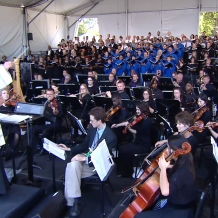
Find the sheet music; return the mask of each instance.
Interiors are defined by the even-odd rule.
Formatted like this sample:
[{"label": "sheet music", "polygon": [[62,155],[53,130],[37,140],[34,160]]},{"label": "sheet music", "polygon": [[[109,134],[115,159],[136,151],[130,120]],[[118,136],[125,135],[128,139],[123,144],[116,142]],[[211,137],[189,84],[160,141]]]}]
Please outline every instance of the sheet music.
[{"label": "sheet music", "polygon": [[7,123],[14,123],[12,124],[18,123],[30,118],[30,116],[28,115],[19,115],[13,114],[9,115],[0,113],[0,121]]},{"label": "sheet music", "polygon": [[211,145],[212,143],[213,153],[214,157],[218,164],[218,149],[217,144],[212,136],[211,137]]},{"label": "sheet music", "polygon": [[111,169],[114,164],[113,159],[112,159],[110,154],[105,140],[103,140],[91,154],[91,160],[99,177],[102,180],[100,181],[104,181],[109,173]]},{"label": "sheet music", "polygon": [[43,148],[49,152],[53,154],[63,160],[66,160],[66,152],[57,146],[57,144],[51,141],[46,138],[44,138]]},{"label": "sheet music", "polygon": [[5,87],[9,84],[12,83],[12,79],[10,73],[5,69],[3,65],[0,65],[0,87],[1,89]]},{"label": "sheet music", "polygon": [[4,145],[5,144],[5,140],[2,129],[1,124],[0,125],[0,146]]}]

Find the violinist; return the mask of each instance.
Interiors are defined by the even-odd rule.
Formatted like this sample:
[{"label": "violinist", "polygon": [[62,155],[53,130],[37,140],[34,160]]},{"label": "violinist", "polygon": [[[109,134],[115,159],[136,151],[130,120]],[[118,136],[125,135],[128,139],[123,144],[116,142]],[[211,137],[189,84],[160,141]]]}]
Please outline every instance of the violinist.
[{"label": "violinist", "polygon": [[[18,147],[20,139],[20,131],[21,133],[20,126],[18,125],[11,124],[5,123],[1,123],[2,127],[3,133],[4,136],[8,136],[8,139],[10,139],[12,152],[16,152],[15,151]],[[14,111],[14,107],[9,100],[9,92],[7,88],[5,88],[0,91],[0,96],[2,99],[3,103],[0,107],[0,112],[5,113],[13,112]],[[10,157],[10,153],[8,157],[6,155],[6,158],[8,158]]]},{"label": "violinist", "polygon": [[[214,157],[213,152],[213,148],[211,147],[207,149],[206,149],[203,154],[204,156],[205,161],[204,161],[206,169],[207,169],[208,173],[208,175],[206,179],[209,182],[213,182],[214,180],[214,178],[217,173],[217,163]],[[216,129],[216,132],[213,128],[218,126],[218,123],[214,122],[208,122],[206,125],[210,133],[213,137],[215,140],[217,144],[218,142],[218,134]]]},{"label": "violinist", "polygon": [[[33,134],[34,132],[33,139],[33,146],[37,146],[38,145],[42,146],[42,143],[39,137],[39,134],[42,134],[43,138],[47,138],[51,140],[53,134],[54,134],[61,130],[62,120],[63,116],[63,112],[61,102],[56,99],[54,90],[52,88],[48,88],[46,91],[46,96],[47,100],[45,103],[45,108],[44,112],[45,124],[47,125],[35,125],[33,128]],[[39,151],[42,152],[43,150]]]},{"label": "violinist", "polygon": [[184,98],[186,102],[186,110],[190,111],[188,112],[193,112],[194,110],[194,108],[197,102],[197,95],[193,92],[193,88],[191,83],[189,82],[187,83],[186,83],[184,95]]},{"label": "violinist", "polygon": [[149,106],[147,103],[143,102],[136,105],[136,115],[135,119],[131,122],[124,122],[119,124],[115,124],[110,127],[112,128],[116,128],[121,126],[125,126],[129,132],[133,134],[135,138],[134,142],[130,142],[121,146],[119,149],[118,163],[117,168],[117,172],[119,176],[126,177],[132,177],[133,169],[133,164],[134,154],[137,153],[137,154],[149,152],[151,151],[151,126],[152,122],[150,118],[148,118],[149,110]]},{"label": "violinist", "polygon": [[[127,108],[122,105],[121,97],[120,97],[119,93],[113,93],[112,95],[112,99],[113,105],[111,109],[106,113],[107,115],[108,123],[106,123],[110,126],[115,125],[113,124],[118,124],[124,121],[128,116],[128,112]],[[122,141],[120,140],[122,139],[124,134],[122,133],[123,127],[118,127],[120,128],[113,128],[113,130],[117,137],[118,141]]]},{"label": "violinist", "polygon": [[[198,142],[194,135],[188,130],[190,126],[193,126],[194,124],[193,116],[188,112],[187,111],[183,111],[179,113],[175,116],[175,118],[176,126],[178,130],[178,132],[174,133],[174,135],[181,134],[186,138],[188,142],[191,146],[191,151],[193,155],[194,155],[198,146]],[[167,140],[164,140],[156,142],[155,146],[161,146],[165,143],[169,141]]]},{"label": "violinist", "polygon": [[169,148],[173,151],[179,150],[184,151],[184,154],[179,155],[177,159],[175,160],[175,164],[173,165],[166,161],[164,156],[159,157],[160,181],[160,191],[162,195],[167,199],[167,203],[163,208],[156,210],[150,210],[142,212],[136,215],[135,218],[161,218],[159,217],[166,218],[172,217],[181,218],[193,218],[194,216],[195,203],[198,197],[198,192],[197,188],[195,184],[195,171],[193,161],[193,157],[191,153],[186,151],[182,147],[187,141],[183,136],[179,135],[172,135],[168,140]]},{"label": "violinist", "polygon": [[[197,110],[196,111],[192,113],[194,117],[194,121],[200,120],[203,121],[204,125],[205,125],[210,121],[212,120],[212,115],[209,109],[208,107],[207,109],[207,99],[208,99],[206,94],[202,93],[198,96],[197,106]],[[209,133],[208,129],[205,129],[200,133],[196,131],[193,131],[193,133],[198,140],[199,143],[205,142],[206,138],[207,137]]]},{"label": "violinist", "polygon": [[145,88],[143,92],[143,102],[147,102],[149,106],[149,110],[152,115],[155,111],[156,110],[155,103],[152,97],[152,94],[150,90],[151,89]]}]

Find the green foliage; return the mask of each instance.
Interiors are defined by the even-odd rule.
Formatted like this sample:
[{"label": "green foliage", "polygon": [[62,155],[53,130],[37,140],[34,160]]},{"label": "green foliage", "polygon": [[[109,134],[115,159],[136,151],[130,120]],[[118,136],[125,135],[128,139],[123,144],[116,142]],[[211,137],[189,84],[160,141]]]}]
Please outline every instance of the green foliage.
[{"label": "green foliage", "polygon": [[79,23],[78,32],[78,36],[91,32],[89,33],[96,33],[93,35],[99,35],[98,19],[96,18],[86,18],[82,19]]},{"label": "green foliage", "polygon": [[218,13],[216,12],[208,12],[204,13],[201,13],[200,18],[200,23],[199,28],[200,36],[205,30],[206,34],[206,35],[210,36],[214,35],[215,31],[217,31],[218,27]]}]

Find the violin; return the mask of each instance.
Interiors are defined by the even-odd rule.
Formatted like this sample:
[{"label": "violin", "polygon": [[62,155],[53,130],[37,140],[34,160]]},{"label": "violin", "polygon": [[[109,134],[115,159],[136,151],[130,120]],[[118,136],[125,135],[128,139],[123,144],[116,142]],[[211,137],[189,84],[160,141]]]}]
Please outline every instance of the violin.
[{"label": "violin", "polygon": [[[132,187],[136,197],[129,205],[120,216],[120,218],[134,218],[136,214],[151,207],[157,199],[160,194],[160,172],[158,162],[159,158],[163,155],[165,156],[167,162],[168,161],[178,158],[179,155],[184,155],[190,152],[191,150],[191,145],[186,142],[182,144],[182,149],[178,149],[175,151],[169,154],[169,149],[166,149],[156,157],[154,161],[153,161],[136,181]],[[131,189],[129,188],[125,190],[122,191],[125,192]]]},{"label": "violin", "polygon": [[109,109],[106,113],[106,122],[108,122],[110,117],[114,115],[120,108],[120,106],[115,106],[117,107],[113,107]]},{"label": "violin", "polygon": [[14,92],[13,93],[10,89],[9,94],[9,96],[10,98],[4,102],[4,103],[6,107],[11,106],[15,107],[16,106],[19,101],[20,103],[21,97]]},{"label": "violin", "polygon": [[54,109],[53,113],[56,115],[57,115],[59,111],[57,110],[58,106],[58,100],[55,98],[53,98],[52,101],[49,102],[47,106],[53,110]]},{"label": "violin", "polygon": [[192,113],[192,116],[194,113],[194,119],[193,117],[194,121],[195,121],[199,120],[206,111],[210,109],[204,105],[204,106],[201,107]]},{"label": "violin", "polygon": [[205,126],[205,127],[209,128],[207,127],[216,128],[218,127],[218,123],[216,122],[209,124]]},{"label": "violin", "polygon": [[129,128],[135,125],[141,121],[147,116],[143,113],[144,114],[142,114],[134,119],[133,120],[133,121],[128,124],[122,132],[125,134],[127,133],[128,128]]}]

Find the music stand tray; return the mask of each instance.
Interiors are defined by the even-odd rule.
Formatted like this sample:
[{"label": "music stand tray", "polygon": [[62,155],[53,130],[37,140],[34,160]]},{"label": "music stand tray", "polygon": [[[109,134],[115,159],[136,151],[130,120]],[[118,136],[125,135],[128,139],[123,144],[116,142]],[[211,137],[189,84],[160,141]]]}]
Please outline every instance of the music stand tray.
[{"label": "music stand tray", "polygon": [[98,74],[97,80],[100,81],[107,81],[108,79],[108,75],[106,74]]},{"label": "music stand tray", "polygon": [[99,86],[99,88],[101,92],[112,91],[117,91],[117,87],[115,86],[109,86],[107,87],[103,86]]},{"label": "music stand tray", "polygon": [[[156,100],[156,105],[158,113],[163,116],[167,115],[169,113],[170,115],[174,116],[178,113],[180,112],[180,102],[176,100],[160,99],[156,99],[155,102]],[[168,110],[168,113],[167,112]]]},{"label": "music stand tray", "polygon": [[142,78],[143,83],[144,82],[146,82],[150,83],[153,77],[154,75],[155,77],[155,74],[151,74],[150,73],[146,74],[141,74]]},{"label": "music stand tray", "polygon": [[136,105],[142,102],[143,101],[133,100],[135,101],[131,100],[128,100],[122,99],[122,103],[123,107],[127,108],[130,114],[132,115],[136,113]]},{"label": "music stand tray", "polygon": [[80,84],[87,83],[87,81],[88,75],[80,74],[78,74],[77,77],[78,78],[77,82]]},{"label": "music stand tray", "polygon": [[59,88],[60,94],[64,95],[68,96],[67,95],[71,94],[75,94],[79,93],[79,89],[80,87],[79,85],[71,84],[58,84]]},{"label": "music stand tray", "polygon": [[162,90],[173,90],[174,88],[173,82],[172,78],[166,77],[160,77],[159,79],[159,83],[158,87]]},{"label": "music stand tray", "polygon": [[28,103],[18,102],[15,108],[14,113],[19,114],[34,115],[38,115],[42,116],[44,115],[45,105],[41,104]]},{"label": "music stand tray", "polygon": [[117,76],[117,78],[122,80],[125,84],[126,85],[127,85],[131,82],[132,78],[131,76]]},{"label": "music stand tray", "polygon": [[133,94],[136,99],[142,99],[143,97],[143,92],[145,87],[133,87],[132,90],[133,90]]}]

